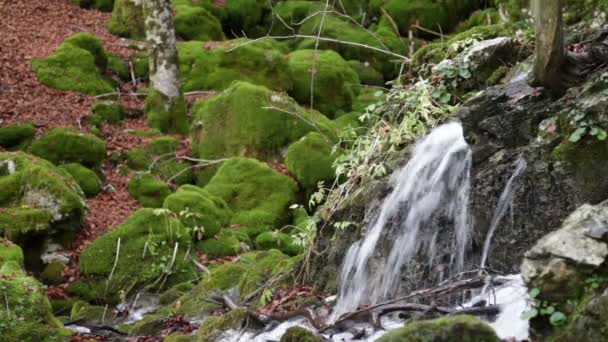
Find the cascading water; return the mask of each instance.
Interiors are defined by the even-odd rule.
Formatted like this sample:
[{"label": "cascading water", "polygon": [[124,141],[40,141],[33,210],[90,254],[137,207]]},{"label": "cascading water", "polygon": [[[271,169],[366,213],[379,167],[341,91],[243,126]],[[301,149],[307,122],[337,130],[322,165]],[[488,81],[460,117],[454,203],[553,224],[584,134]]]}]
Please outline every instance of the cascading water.
[{"label": "cascading water", "polygon": [[[340,283],[337,303],[332,314],[333,320],[363,304],[373,304],[385,298],[394,296],[402,275],[402,267],[417,255],[427,255],[428,264],[432,266],[440,227],[432,221],[439,214],[451,225],[451,241],[449,246],[452,259],[445,275],[463,270],[465,252],[470,243],[470,228],[467,208],[470,186],[471,150],[464,139],[462,127],[459,123],[447,123],[433,130],[415,146],[412,157],[405,167],[395,173],[392,179],[394,189],[388,198],[384,200],[377,217],[370,227],[364,239],[352,245],[346,256],[339,279]],[[376,267],[373,275],[369,269],[369,261],[377,248],[380,236],[389,237],[383,240],[393,241],[389,255]],[[445,225],[441,225],[441,229],[445,229]]]}]

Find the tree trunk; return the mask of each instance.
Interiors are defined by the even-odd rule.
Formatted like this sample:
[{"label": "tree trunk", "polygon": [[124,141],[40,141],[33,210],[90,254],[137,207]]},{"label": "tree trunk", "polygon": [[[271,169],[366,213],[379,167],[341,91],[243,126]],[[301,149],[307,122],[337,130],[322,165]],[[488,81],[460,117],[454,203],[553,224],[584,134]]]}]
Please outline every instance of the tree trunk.
[{"label": "tree trunk", "polygon": [[564,60],[564,44],[562,18],[562,0],[532,0],[532,10],[534,15],[536,30],[536,56],[534,70],[535,82],[551,91],[553,94],[561,94],[564,89],[561,70]]},{"label": "tree trunk", "polygon": [[172,132],[183,133],[187,130],[186,113],[186,103],[180,88],[180,76],[178,58],[173,18],[173,10],[170,0],[145,0],[143,5],[145,21],[146,39],[148,47],[150,71],[150,82],[153,90],[146,99],[145,112],[151,127],[157,128],[164,132]]}]

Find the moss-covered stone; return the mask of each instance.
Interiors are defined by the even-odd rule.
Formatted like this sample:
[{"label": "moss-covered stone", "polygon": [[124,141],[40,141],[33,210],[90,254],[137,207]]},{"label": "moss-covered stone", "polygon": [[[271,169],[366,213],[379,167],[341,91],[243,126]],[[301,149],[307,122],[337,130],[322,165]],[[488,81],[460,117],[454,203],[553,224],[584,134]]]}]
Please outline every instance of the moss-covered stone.
[{"label": "moss-covered stone", "polygon": [[[81,271],[87,282],[93,285],[88,289],[95,291],[95,284],[101,283],[105,293],[97,293],[102,297],[124,291],[128,293],[143,286],[155,288],[161,288],[183,282],[194,277],[190,267],[191,263],[184,256],[189,247],[191,238],[188,231],[175,215],[163,210],[145,209],[140,209],[124,222],[97,239],[81,253],[80,264]],[[117,247],[120,239],[120,248]]]},{"label": "moss-covered stone", "polygon": [[124,156],[126,160],[128,167],[134,170],[147,170],[149,166],[153,161],[153,157],[143,148],[134,148],[134,149],[127,151]]},{"label": "moss-covered stone", "polygon": [[126,331],[131,336],[139,336],[152,335],[160,333],[165,327],[164,321],[166,320],[166,317],[156,314],[149,314],[151,315],[146,315],[140,320],[129,325]]},{"label": "moss-covered stone", "polygon": [[143,207],[154,208],[161,208],[166,197],[170,195],[171,191],[166,183],[160,180],[150,173],[138,173],[130,179],[128,187],[129,194],[139,202]]},{"label": "moss-covered stone", "polygon": [[188,131],[187,108],[187,104],[183,95],[176,99],[175,103],[171,104],[168,109],[165,105],[164,95],[156,90],[151,90],[148,94],[145,101],[144,111],[149,125],[153,128],[159,129],[161,132],[170,133],[185,133]]},{"label": "moss-covered stone", "polygon": [[35,58],[32,62],[32,68],[36,74],[40,82],[50,87],[62,90],[72,91],[76,91],[91,95],[114,92],[114,82],[108,79],[103,76],[107,66],[107,57],[100,40],[94,36],[84,33],[78,33],[64,41],[55,52],[54,54],[46,58],[39,59]]},{"label": "moss-covered stone", "polygon": [[258,37],[266,34],[267,30],[262,24],[265,17],[270,11],[271,4],[263,0],[230,0],[232,1],[227,1],[222,9],[222,23],[224,27],[224,31],[228,34],[235,32],[244,32],[247,36],[254,37]]},{"label": "moss-covered stone", "polygon": [[92,105],[91,110],[93,114],[88,117],[88,121],[95,125],[99,125],[103,122],[114,124],[119,123],[125,116],[125,112],[124,108],[120,103],[108,101],[98,102]]},{"label": "moss-covered stone", "polygon": [[220,41],[225,39],[221,24],[219,20],[205,8],[199,7],[178,5],[174,7],[176,12],[175,21],[175,31],[177,35],[185,40],[210,41]]},{"label": "moss-covered stone", "polygon": [[302,246],[297,244],[290,235],[276,231],[271,232],[265,232],[258,235],[255,240],[256,245],[258,249],[264,250],[273,249],[277,249],[286,254],[293,256],[297,255],[302,252]]},{"label": "moss-covered stone", "polygon": [[122,80],[127,81],[131,79],[131,76],[129,66],[123,59],[121,56],[114,54],[108,53],[108,70],[112,72]]},{"label": "moss-covered stone", "polygon": [[24,260],[24,255],[22,250],[20,247],[8,240],[0,238],[0,266],[6,262],[12,261],[16,263],[21,266],[23,266]]},{"label": "moss-covered stone", "polygon": [[97,9],[106,12],[111,12],[114,4],[114,0],[71,0],[72,3],[79,6],[80,7],[90,9],[88,8]]},{"label": "moss-covered stone", "polygon": [[96,173],[89,169],[77,163],[68,163],[70,164],[61,165],[60,168],[68,172],[73,177],[87,197],[93,197],[98,194],[101,190],[101,182],[99,178]]},{"label": "moss-covered stone", "polygon": [[[315,130],[314,125],[326,135],[331,138],[335,137],[332,126],[332,122],[318,112],[307,110],[299,106],[290,98],[284,94],[271,91],[264,87],[242,82],[238,82],[220,95],[196,103],[194,109],[194,117],[193,148],[194,152],[199,158],[211,160],[235,156],[246,156],[253,157],[263,160],[275,160],[280,158],[280,150],[309,132]],[[212,172],[206,172],[199,175],[199,184],[204,184]]]},{"label": "moss-covered stone", "polygon": [[200,242],[197,246],[200,252],[207,255],[212,258],[237,255],[240,251],[240,240],[227,230],[221,232],[214,237],[208,239]]},{"label": "moss-covered stone", "polygon": [[110,325],[115,317],[112,310],[104,306],[100,306],[92,305],[86,302],[82,301],[76,301],[72,306],[70,314],[70,320],[74,321],[81,320],[86,323],[90,324],[105,325]]},{"label": "moss-covered stone", "polygon": [[83,200],[84,195],[79,187],[70,175],[64,171],[54,166],[49,162],[21,152],[0,154],[0,206],[4,207],[0,215],[0,230],[4,235],[18,240],[28,235],[45,232],[51,223],[57,231],[73,230],[77,229],[87,207]]},{"label": "moss-covered stone", "polygon": [[383,75],[368,63],[361,62],[356,60],[349,60],[348,62],[351,67],[357,74],[359,78],[361,84],[366,85],[383,86],[385,82],[384,81]]},{"label": "moss-covered stone", "polygon": [[64,329],[60,321],[53,316],[51,306],[41,284],[33,278],[27,276],[19,264],[13,261],[9,261],[0,266],[0,287],[3,291],[3,303],[0,307],[0,335],[4,341],[56,341],[68,338],[72,334]]},{"label": "moss-covered stone", "polygon": [[222,90],[228,87],[235,81],[245,81],[264,86],[279,91],[286,91],[292,88],[292,82],[287,72],[287,62],[286,58],[276,42],[270,41],[260,44],[256,43],[234,48],[240,44],[244,44],[249,41],[241,39],[209,44],[194,41],[178,44],[180,59],[180,69],[182,76],[183,91],[206,90]]},{"label": "moss-covered stone", "polygon": [[189,291],[195,286],[192,282],[185,282],[176,285],[165,291],[159,296],[159,305],[168,305],[172,303]]},{"label": "moss-covered stone", "polygon": [[173,137],[161,136],[150,141],[145,148],[136,148],[125,153],[125,157],[129,168],[136,170],[149,170],[155,175],[166,181],[171,180],[171,183],[178,185],[192,183],[193,179],[193,174],[191,165],[176,159],[177,149],[179,145],[179,141]]},{"label": "moss-covered stone", "polygon": [[137,55],[133,55],[131,61],[133,66],[133,70],[136,77],[141,80],[145,81],[149,79],[149,61],[147,55],[139,54],[135,54]]},{"label": "moss-covered stone", "polygon": [[45,284],[50,285],[57,285],[63,282],[63,277],[62,273],[66,266],[62,263],[57,261],[53,261],[45,266],[44,271],[40,274],[40,278]]},{"label": "moss-covered stone", "polygon": [[239,330],[244,326],[247,316],[247,311],[244,307],[231,310],[226,314],[219,316],[212,316],[207,318],[202,324],[197,333],[197,341],[213,341],[220,337],[221,334],[229,330]]},{"label": "moss-covered stone", "polygon": [[274,170],[257,160],[245,158],[233,158],[224,162],[205,188],[209,193],[223,199],[234,212],[230,223],[248,228],[249,236],[256,236],[259,232],[275,228],[288,220],[288,208],[295,200],[297,185],[292,179]]},{"label": "moss-covered stone", "polygon": [[145,31],[142,3],[134,0],[115,0],[112,12],[112,15],[108,23],[108,29],[112,34],[133,39],[145,39]]},{"label": "moss-covered stone", "polygon": [[90,168],[99,168],[106,156],[106,146],[104,141],[96,137],[81,133],[71,128],[55,128],[48,132],[30,146],[30,153],[50,161],[57,165],[65,163],[78,163]]},{"label": "moss-covered stone", "polygon": [[285,333],[281,338],[280,342],[322,342],[325,340],[315,335],[312,331],[296,326],[288,329]]},{"label": "moss-covered stone", "polygon": [[318,182],[322,181],[329,185],[336,177],[335,171],[333,164],[338,154],[333,152],[332,145],[323,136],[316,132],[312,132],[288,147],[286,162],[287,167],[306,191],[310,193],[316,191]]},{"label": "moss-covered stone", "polygon": [[179,188],[177,192],[168,196],[164,202],[163,207],[177,214],[183,211],[182,220],[185,225],[192,228],[197,227],[196,239],[203,239],[212,237],[219,232],[221,228],[228,225],[232,212],[224,200],[211,194],[207,191],[192,185],[186,185]]},{"label": "moss-covered stone", "polygon": [[15,123],[0,128],[0,146],[6,148],[18,148],[23,146],[30,142],[34,138],[36,131],[36,129],[34,125],[30,123]]},{"label": "moss-covered stone", "polygon": [[331,50],[317,51],[315,56],[315,50],[298,50],[288,55],[289,74],[295,85],[290,93],[299,103],[311,105],[311,94],[312,70],[315,69],[313,95],[313,107],[332,118],[339,111],[350,111],[352,102],[358,91],[359,79],[357,74],[339,54]]},{"label": "moss-covered stone", "polygon": [[396,342],[400,341],[423,342],[499,342],[500,340],[492,328],[484,322],[475,317],[463,315],[441,318],[428,321],[416,321],[408,324],[403,328],[388,333],[377,341],[381,342]]}]

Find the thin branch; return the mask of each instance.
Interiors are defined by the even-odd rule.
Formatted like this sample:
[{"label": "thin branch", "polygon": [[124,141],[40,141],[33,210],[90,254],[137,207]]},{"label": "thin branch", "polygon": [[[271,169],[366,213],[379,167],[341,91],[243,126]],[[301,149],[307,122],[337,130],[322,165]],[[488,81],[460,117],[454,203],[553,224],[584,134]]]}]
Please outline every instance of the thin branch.
[{"label": "thin branch", "polygon": [[313,122],[305,118],[298,113],[289,111],[288,110],[273,106],[265,106],[267,107],[262,107],[262,109],[271,110],[275,110],[291,115],[295,116],[304,122],[311,126],[329,143],[331,143],[331,141]]}]

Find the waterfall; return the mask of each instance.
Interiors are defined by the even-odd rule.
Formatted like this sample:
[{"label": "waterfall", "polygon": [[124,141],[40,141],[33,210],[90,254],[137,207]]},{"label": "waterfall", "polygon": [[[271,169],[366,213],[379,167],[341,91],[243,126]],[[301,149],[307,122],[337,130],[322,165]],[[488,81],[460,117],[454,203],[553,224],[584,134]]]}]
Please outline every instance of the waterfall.
[{"label": "waterfall", "polygon": [[[331,318],[335,320],[345,313],[354,310],[362,304],[373,304],[395,295],[403,275],[402,268],[415,257],[422,255],[426,257],[428,266],[433,265],[436,252],[438,234],[449,234],[451,240],[447,246],[451,259],[444,276],[463,270],[465,253],[470,244],[471,235],[467,208],[469,196],[472,153],[463,136],[462,126],[454,121],[435,128],[415,145],[411,159],[403,168],[394,173],[391,179],[393,191],[383,202],[375,219],[368,228],[365,238],[353,244],[347,252],[339,278],[338,299]],[[389,256],[381,258],[380,265],[374,265],[374,272],[370,272],[369,261],[376,251],[381,237],[391,245]],[[440,216],[446,224],[438,224],[432,220]]]},{"label": "waterfall", "polygon": [[515,169],[502,192],[495,210],[488,233],[485,240],[484,247],[480,264],[480,268],[484,268],[486,265],[492,238],[499,224],[506,213],[508,208],[512,207],[512,202],[513,194],[516,189],[514,186],[514,182],[524,173],[527,167],[527,163],[523,158],[519,158],[516,163]]}]

